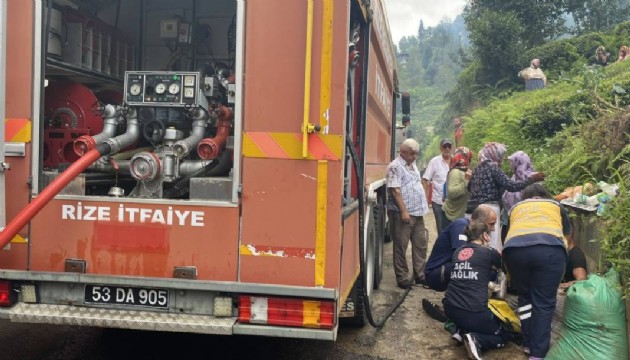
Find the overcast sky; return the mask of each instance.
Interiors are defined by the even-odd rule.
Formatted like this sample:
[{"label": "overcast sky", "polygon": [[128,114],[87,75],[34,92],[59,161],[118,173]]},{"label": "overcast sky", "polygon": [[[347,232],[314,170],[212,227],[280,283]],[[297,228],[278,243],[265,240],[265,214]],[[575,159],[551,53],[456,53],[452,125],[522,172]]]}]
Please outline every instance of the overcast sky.
[{"label": "overcast sky", "polygon": [[385,0],[385,4],[387,9],[392,37],[396,45],[403,36],[416,35],[419,23],[422,18],[426,27],[436,25],[444,18],[454,19],[460,13],[467,0]]}]

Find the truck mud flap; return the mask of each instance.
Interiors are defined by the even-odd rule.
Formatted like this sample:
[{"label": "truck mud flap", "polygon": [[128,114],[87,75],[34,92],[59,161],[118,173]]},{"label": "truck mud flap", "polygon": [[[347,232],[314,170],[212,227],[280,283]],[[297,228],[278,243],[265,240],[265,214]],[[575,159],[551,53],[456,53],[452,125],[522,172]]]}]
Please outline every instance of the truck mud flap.
[{"label": "truck mud flap", "polygon": [[367,322],[367,315],[364,308],[362,276],[359,276],[356,281],[340,312],[340,324],[344,326],[352,326],[359,327],[364,326]]}]

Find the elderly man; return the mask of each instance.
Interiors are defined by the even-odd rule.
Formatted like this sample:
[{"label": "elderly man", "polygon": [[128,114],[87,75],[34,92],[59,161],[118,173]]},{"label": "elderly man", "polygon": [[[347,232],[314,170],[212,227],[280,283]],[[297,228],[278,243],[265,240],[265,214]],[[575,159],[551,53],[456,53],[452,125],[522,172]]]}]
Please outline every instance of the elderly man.
[{"label": "elderly man", "polygon": [[[427,249],[427,237],[423,217],[428,211],[428,206],[421,182],[420,174],[415,162],[419,152],[419,143],[412,139],[406,139],[401,143],[399,156],[388,165],[387,172],[387,187],[389,195],[387,206],[390,229],[390,236],[393,242],[394,269],[397,283],[400,288],[409,288],[413,283],[420,284],[425,284],[424,271]],[[410,241],[412,245],[412,260],[413,278],[410,277],[406,256],[407,247]]]},{"label": "elderly man", "polygon": [[452,142],[448,139],[443,139],[440,143],[440,150],[441,154],[432,158],[429,162],[423,176],[422,182],[427,199],[431,193],[430,201],[435,218],[438,235],[443,230],[442,217],[443,194],[443,190],[450,167],[452,146]]},{"label": "elderly man", "polygon": [[533,59],[530,64],[530,67],[521,70],[518,74],[519,77],[524,79],[525,81],[526,90],[529,91],[539,89],[546,87],[547,79],[545,75],[541,69],[541,64],[539,59]]}]

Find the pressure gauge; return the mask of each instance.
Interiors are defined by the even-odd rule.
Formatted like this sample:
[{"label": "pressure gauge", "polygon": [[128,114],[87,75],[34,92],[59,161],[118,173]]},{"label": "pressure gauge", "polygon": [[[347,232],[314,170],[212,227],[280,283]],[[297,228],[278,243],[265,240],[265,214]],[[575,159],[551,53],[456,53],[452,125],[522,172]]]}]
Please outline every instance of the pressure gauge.
[{"label": "pressure gauge", "polygon": [[194,98],[194,88],[185,88],[184,93],[184,97],[187,98]]},{"label": "pressure gauge", "polygon": [[187,75],[185,76],[184,77],[184,86],[194,86],[195,84],[195,76],[191,75]]},{"label": "pressure gauge", "polygon": [[155,92],[158,94],[163,94],[166,90],[166,85],[163,83],[158,83],[155,88]]},{"label": "pressure gauge", "polygon": [[139,95],[141,91],[141,87],[140,84],[135,83],[130,86],[129,91],[131,95],[135,96]]},{"label": "pressure gauge", "polygon": [[180,89],[180,87],[178,83],[171,83],[168,89],[169,93],[173,95],[179,93]]}]

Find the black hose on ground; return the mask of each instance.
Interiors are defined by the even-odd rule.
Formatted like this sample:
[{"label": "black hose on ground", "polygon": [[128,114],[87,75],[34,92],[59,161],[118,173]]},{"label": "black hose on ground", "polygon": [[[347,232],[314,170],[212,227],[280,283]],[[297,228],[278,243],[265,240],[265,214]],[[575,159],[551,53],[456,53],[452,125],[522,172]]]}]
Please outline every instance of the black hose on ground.
[{"label": "black hose on ground", "polygon": [[[367,288],[370,284],[367,284],[367,276],[365,260],[367,260],[362,256],[365,252],[364,221],[365,217],[365,212],[363,191],[359,191],[358,199],[359,203],[359,240],[360,276],[362,276],[362,287],[364,306],[369,324],[376,328],[381,328],[387,320],[405,300],[411,288],[406,289],[404,293],[400,296],[398,300],[389,307],[378,321],[375,321],[374,316],[368,295]],[[351,155],[356,173],[358,184],[362,187],[364,183],[363,176],[363,172],[357,155],[350,137],[346,136],[346,144]]]}]

